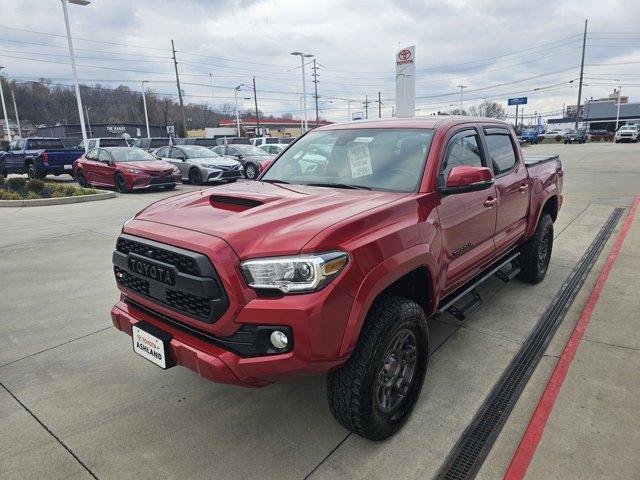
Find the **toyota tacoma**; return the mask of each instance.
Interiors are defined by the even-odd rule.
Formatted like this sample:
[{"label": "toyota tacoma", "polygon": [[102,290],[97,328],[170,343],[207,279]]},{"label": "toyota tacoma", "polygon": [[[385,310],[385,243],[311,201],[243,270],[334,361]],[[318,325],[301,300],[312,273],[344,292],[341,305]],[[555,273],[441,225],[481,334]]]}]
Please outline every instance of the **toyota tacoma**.
[{"label": "toyota tacoma", "polygon": [[[553,243],[553,225],[562,203],[563,168],[557,156],[523,156],[514,131],[503,121],[458,116],[367,121],[319,127],[299,138],[253,182],[244,181],[170,197],[154,203],[125,223],[113,254],[114,274],[122,296],[110,313],[116,328],[133,336],[133,351],[164,369],[179,364],[212,381],[253,387],[327,373],[327,398],[335,418],[348,429],[370,440],[388,438],[406,422],[420,393],[427,368],[429,352],[428,317],[445,311],[462,321],[482,304],[476,286],[494,274],[506,282],[514,276],[527,283],[541,282],[547,272]],[[307,152],[323,152],[324,161],[304,161]]]}]

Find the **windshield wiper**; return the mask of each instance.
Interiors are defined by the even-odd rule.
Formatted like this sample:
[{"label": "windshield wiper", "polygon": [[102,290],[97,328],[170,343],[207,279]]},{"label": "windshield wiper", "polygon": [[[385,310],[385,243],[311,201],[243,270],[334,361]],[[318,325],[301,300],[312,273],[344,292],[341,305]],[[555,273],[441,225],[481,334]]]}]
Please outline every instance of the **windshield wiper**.
[{"label": "windshield wiper", "polygon": [[267,179],[263,180],[261,180],[262,182],[271,183],[288,184],[292,183],[287,181],[275,179]]},{"label": "windshield wiper", "polygon": [[308,183],[304,185],[321,187],[340,188],[346,189],[367,190],[371,190],[371,188],[366,186],[349,184],[341,183]]}]

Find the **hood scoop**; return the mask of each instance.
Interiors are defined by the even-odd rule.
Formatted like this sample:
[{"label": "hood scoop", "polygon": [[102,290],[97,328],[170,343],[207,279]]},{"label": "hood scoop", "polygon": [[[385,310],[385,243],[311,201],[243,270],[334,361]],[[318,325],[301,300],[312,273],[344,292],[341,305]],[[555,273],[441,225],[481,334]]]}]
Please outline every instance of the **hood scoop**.
[{"label": "hood scoop", "polygon": [[262,202],[253,199],[241,197],[218,195],[212,195],[210,198],[210,202],[213,207],[234,212],[241,212],[262,205]]}]

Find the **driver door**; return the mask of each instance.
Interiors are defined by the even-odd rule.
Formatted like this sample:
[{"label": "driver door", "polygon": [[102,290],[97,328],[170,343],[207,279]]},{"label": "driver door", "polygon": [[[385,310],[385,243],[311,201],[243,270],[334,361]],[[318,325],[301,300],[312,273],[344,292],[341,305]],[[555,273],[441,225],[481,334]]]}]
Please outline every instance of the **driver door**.
[{"label": "driver door", "polygon": [[96,162],[94,167],[95,171],[95,176],[98,182],[102,184],[109,185],[114,185],[115,167],[111,164],[112,160],[111,156],[106,150],[102,149],[98,149],[98,161]]},{"label": "driver door", "polygon": [[[441,262],[445,281],[443,293],[447,294],[478,273],[492,261],[494,256],[494,236],[497,214],[496,187],[492,187],[480,191],[448,194],[441,193],[440,204],[437,208],[441,226],[442,243]],[[479,133],[474,127],[454,132],[449,139],[440,167],[439,176],[439,187],[445,186],[447,175],[454,166],[466,166],[487,167],[488,164]]]},{"label": "driver door", "polygon": [[168,161],[172,164],[176,166],[179,170],[183,178],[189,177],[188,176],[190,164],[184,151],[179,148],[175,147],[171,147],[169,153],[169,157]]}]

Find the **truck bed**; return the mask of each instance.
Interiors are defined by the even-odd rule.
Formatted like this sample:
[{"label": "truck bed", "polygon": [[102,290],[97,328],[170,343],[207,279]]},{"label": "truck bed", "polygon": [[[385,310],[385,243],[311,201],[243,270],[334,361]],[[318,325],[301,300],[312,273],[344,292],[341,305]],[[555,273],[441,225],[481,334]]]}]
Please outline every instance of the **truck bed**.
[{"label": "truck bed", "polygon": [[550,161],[559,160],[559,155],[555,154],[546,154],[548,155],[541,154],[533,155],[523,155],[524,160],[526,167],[529,167]]}]

